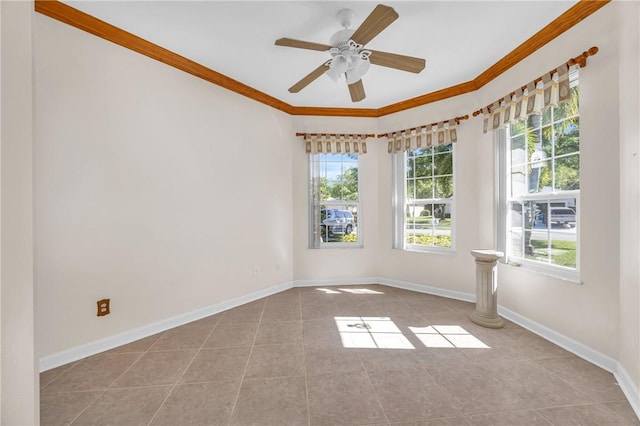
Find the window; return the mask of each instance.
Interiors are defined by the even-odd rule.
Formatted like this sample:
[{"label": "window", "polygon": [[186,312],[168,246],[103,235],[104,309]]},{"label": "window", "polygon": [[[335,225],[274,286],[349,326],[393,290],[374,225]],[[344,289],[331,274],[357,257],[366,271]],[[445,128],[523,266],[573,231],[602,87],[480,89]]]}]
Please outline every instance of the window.
[{"label": "window", "polygon": [[532,115],[525,119],[512,123],[506,131],[499,131],[499,153],[501,157],[500,189],[503,230],[499,240],[503,245],[507,261],[577,279],[579,268],[580,160],[579,137],[579,90],[577,71],[570,75],[571,99],[554,108],[549,108],[540,115]]},{"label": "window", "polygon": [[395,153],[395,227],[394,248],[410,250],[450,250],[454,249],[453,238],[454,204],[454,152],[453,143],[436,147],[415,149]]},{"label": "window", "polygon": [[310,247],[314,248],[343,246],[348,247],[361,246],[360,220],[358,155],[345,153],[320,153],[310,155],[310,225]]}]

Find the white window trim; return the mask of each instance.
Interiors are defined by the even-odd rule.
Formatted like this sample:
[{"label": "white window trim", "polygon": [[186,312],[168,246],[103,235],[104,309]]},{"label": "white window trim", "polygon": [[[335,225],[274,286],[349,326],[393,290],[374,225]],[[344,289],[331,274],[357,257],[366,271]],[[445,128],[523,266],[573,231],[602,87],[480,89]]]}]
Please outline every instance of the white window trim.
[{"label": "white window trim", "polygon": [[[407,251],[448,254],[455,253],[456,249],[456,204],[457,185],[456,172],[456,152],[455,145],[453,145],[452,153],[453,173],[453,196],[450,202],[451,206],[451,247],[428,246],[413,244],[406,244],[405,231],[406,233],[406,151],[395,152],[392,156],[392,167],[394,179],[392,204],[393,212],[392,248],[400,250]],[[424,200],[423,204],[429,203],[440,204],[444,204],[443,200],[450,201],[442,198]]]},{"label": "white window trim", "polygon": [[[360,156],[358,156],[358,201],[349,201],[348,204],[356,204],[358,215],[357,232],[358,242],[327,242],[321,241],[321,238],[316,238],[316,233],[320,233],[320,229],[316,229],[316,225],[319,221],[320,208],[316,209],[316,201],[314,196],[315,190],[314,185],[315,181],[314,178],[320,174],[314,169],[314,165],[313,156],[318,154],[310,154],[308,157],[308,168],[309,172],[308,177],[308,223],[307,221],[309,249],[328,249],[339,248],[343,249],[348,248],[355,249],[364,247],[363,229],[362,196],[361,186],[362,178],[362,173],[360,161]],[[321,201],[320,204],[328,207],[344,207],[345,201],[336,201],[330,200],[328,201]]]}]

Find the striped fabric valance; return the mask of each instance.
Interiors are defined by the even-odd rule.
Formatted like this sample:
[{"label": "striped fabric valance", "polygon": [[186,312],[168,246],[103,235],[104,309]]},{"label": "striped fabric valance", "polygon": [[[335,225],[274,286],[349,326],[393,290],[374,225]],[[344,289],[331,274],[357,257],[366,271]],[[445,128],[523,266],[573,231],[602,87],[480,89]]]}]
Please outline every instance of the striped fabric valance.
[{"label": "striped fabric valance", "polygon": [[468,116],[461,117],[408,129],[378,135],[378,137],[387,137],[388,141],[388,152],[392,153],[421,148],[427,148],[450,144],[458,142],[457,127],[460,121],[468,118]]},{"label": "striped fabric valance", "polygon": [[506,127],[517,120],[524,119],[531,115],[540,115],[547,109],[551,107],[557,107],[559,103],[569,100],[571,96],[569,77],[569,68],[568,64],[563,64],[554,71],[546,74],[498,100],[481,110],[483,117],[483,134],[493,130]]},{"label": "striped fabric valance", "polygon": [[375,136],[371,134],[308,134],[296,134],[299,136],[304,136],[306,154],[330,153],[347,154],[367,154],[366,138]]}]

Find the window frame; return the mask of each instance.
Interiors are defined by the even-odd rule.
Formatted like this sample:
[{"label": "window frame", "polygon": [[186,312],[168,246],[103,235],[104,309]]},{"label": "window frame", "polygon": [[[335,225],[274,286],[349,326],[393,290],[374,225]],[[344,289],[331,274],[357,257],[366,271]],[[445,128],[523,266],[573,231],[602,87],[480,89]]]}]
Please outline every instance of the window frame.
[{"label": "window frame", "polygon": [[[309,170],[308,179],[308,237],[310,249],[347,248],[364,248],[364,243],[362,229],[362,188],[361,184],[362,180],[361,159],[359,154],[354,154],[357,160],[358,180],[358,197],[357,201],[345,200],[321,200],[316,198],[316,191],[319,192],[319,188],[315,187],[320,184],[321,172],[316,167],[320,165],[321,161],[316,160],[319,156],[332,155],[349,155],[349,153],[317,153],[308,155],[308,166]],[[321,208],[341,210],[349,210],[347,206],[354,206],[357,213],[354,217],[356,228],[357,241],[353,242],[331,241],[323,241],[320,223]]]},{"label": "window frame", "polygon": [[[393,216],[392,245],[394,249],[418,252],[448,254],[455,253],[456,249],[456,195],[457,191],[456,166],[456,152],[455,143],[451,143],[451,148],[452,164],[453,196],[450,198],[438,198],[420,199],[419,204],[449,204],[451,225],[450,231],[451,247],[443,247],[434,245],[406,244],[407,218],[407,208],[408,204],[407,191],[407,165],[408,151],[398,151],[392,154],[392,172],[394,177],[392,201]],[[439,175],[432,174],[432,179]],[[436,149],[441,146],[431,147]],[[412,204],[416,204],[415,200]]]},{"label": "window frame", "polygon": [[[495,173],[496,177],[497,223],[496,233],[497,249],[506,254],[499,262],[523,268],[538,273],[574,283],[580,283],[581,270],[580,266],[581,240],[581,184],[580,189],[566,190],[558,190],[553,187],[551,192],[541,192],[513,195],[511,185],[511,170],[510,137],[508,129],[502,128],[494,132],[494,141],[496,153],[496,164]],[[521,256],[512,255],[509,218],[510,204],[515,203],[537,202],[549,200],[548,209],[554,200],[575,199],[576,215],[576,222],[575,226],[576,234],[576,268],[528,259],[525,254]],[[571,76],[571,88],[579,84],[578,75],[576,73]],[[547,211],[547,239],[550,235],[551,227],[549,211]],[[548,159],[549,164],[553,165],[557,157],[562,158],[571,154],[564,154],[560,156],[553,156]],[[555,126],[559,121],[552,121],[551,126]],[[555,172],[552,176],[552,182],[555,182]],[[576,155],[581,156],[579,147]],[[576,117],[580,117],[579,109]],[[580,185],[582,174],[580,173]],[[522,232],[526,231],[522,226]]]}]

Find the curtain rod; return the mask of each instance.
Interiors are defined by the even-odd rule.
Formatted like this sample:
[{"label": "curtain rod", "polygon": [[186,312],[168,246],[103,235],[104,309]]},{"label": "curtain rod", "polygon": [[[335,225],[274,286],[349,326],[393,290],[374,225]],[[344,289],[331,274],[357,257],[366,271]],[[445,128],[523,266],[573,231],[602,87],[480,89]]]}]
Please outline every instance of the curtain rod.
[{"label": "curtain rod", "polygon": [[[409,132],[410,133],[416,130],[435,126],[439,124],[439,122],[434,122],[436,123],[427,124],[407,129],[379,134],[377,136],[378,138],[387,137],[391,134],[396,133],[405,133]],[[469,115],[465,115],[463,116],[453,118],[455,119],[444,120],[441,122],[446,123],[453,120],[457,123],[455,124],[460,124],[460,121],[469,119]]]},{"label": "curtain rod", "polygon": [[[589,49],[581,54],[573,58],[569,59],[566,63],[567,66],[570,67],[577,65],[582,68],[587,67],[587,58],[594,55],[598,53],[599,49],[594,46]],[[471,114],[475,117],[481,114],[483,109],[479,109]],[[532,81],[535,85],[542,80],[542,76]],[[557,72],[557,68],[542,75],[548,74],[552,75]],[[485,108],[490,112],[493,107],[493,103]],[[528,86],[523,86],[519,89],[524,91]],[[510,97],[515,95],[515,91],[510,93]]]},{"label": "curtain rod", "polygon": [[350,137],[363,137],[367,138],[371,137],[375,137],[375,134],[349,134],[319,133],[296,133],[296,137],[303,136],[322,136],[327,137],[325,136],[334,137],[332,136],[341,137],[347,136]]}]

